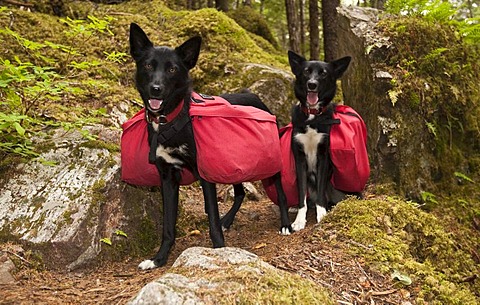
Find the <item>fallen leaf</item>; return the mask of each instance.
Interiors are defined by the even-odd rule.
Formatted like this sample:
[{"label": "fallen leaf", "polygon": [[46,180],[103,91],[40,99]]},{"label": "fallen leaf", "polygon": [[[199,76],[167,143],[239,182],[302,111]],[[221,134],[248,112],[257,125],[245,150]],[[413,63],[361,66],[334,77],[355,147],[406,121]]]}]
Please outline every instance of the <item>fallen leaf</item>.
[{"label": "fallen leaf", "polygon": [[391,279],[396,279],[402,283],[402,284],[407,285],[411,285],[412,283],[412,281],[410,277],[401,273],[397,270],[394,270],[394,271],[391,276],[393,278]]},{"label": "fallen leaf", "polygon": [[260,249],[265,247],[268,245],[265,243],[262,243],[258,244],[252,247],[252,249]]},{"label": "fallen leaf", "polygon": [[201,232],[198,230],[193,230],[189,232],[188,235],[189,236],[196,236],[201,235]]}]

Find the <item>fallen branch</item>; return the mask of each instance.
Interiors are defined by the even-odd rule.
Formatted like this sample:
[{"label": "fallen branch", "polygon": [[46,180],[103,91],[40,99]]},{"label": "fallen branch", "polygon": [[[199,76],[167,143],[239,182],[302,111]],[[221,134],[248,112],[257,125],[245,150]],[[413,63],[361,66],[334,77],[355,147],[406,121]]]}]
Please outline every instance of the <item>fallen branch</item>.
[{"label": "fallen branch", "polygon": [[2,2],[13,5],[20,6],[30,7],[34,7],[34,4],[32,3],[26,3],[13,0],[0,0],[0,2]]}]

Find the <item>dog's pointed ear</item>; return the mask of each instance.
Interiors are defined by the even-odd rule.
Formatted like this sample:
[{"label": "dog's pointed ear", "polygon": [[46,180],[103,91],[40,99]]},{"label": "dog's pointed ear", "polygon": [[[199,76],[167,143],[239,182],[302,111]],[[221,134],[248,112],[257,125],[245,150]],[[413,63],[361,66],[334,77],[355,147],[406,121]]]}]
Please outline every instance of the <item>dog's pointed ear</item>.
[{"label": "dog's pointed ear", "polygon": [[132,57],[136,60],[140,58],[143,52],[148,49],[153,47],[153,44],[148,38],[144,31],[135,23],[131,23],[130,28],[130,33],[129,37],[130,45],[130,53]]},{"label": "dog's pointed ear", "polygon": [[292,71],[294,75],[298,75],[301,73],[302,69],[302,65],[306,60],[305,58],[301,56],[290,50],[288,52],[288,57],[290,66]]},{"label": "dog's pointed ear", "polygon": [[336,60],[330,63],[332,64],[334,68],[335,78],[338,79],[342,76],[347,69],[351,60],[351,56],[347,56]]},{"label": "dog's pointed ear", "polygon": [[175,49],[175,51],[180,57],[186,66],[188,70],[192,69],[196,64],[199,56],[201,45],[202,39],[199,35],[191,38]]}]

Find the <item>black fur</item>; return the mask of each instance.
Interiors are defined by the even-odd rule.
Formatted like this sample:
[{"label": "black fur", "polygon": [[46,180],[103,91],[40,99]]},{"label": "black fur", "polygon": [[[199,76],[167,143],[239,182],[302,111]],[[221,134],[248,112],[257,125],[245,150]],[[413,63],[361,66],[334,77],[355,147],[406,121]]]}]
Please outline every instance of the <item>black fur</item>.
[{"label": "black fur", "polygon": [[329,63],[321,61],[308,61],[303,57],[289,50],[288,56],[291,69],[295,76],[294,92],[299,102],[293,109],[292,114],[293,131],[292,136],[292,148],[295,160],[299,199],[299,212],[295,221],[292,225],[294,230],[300,230],[304,228],[306,221],[305,217],[306,209],[306,197],[308,191],[310,202],[317,207],[317,221],[320,221],[326,211],[330,208],[327,189],[333,189],[329,183],[333,170],[333,165],[330,158],[329,149],[330,142],[329,135],[331,126],[334,122],[332,117],[334,108],[332,101],[335,95],[337,87],[336,82],[346,70],[350,62],[351,57],[344,57]]},{"label": "black fur", "polygon": [[[182,112],[170,122],[163,125],[158,120],[171,113],[177,108],[183,100],[189,101],[192,90],[192,82],[189,76],[189,70],[195,66],[200,52],[201,40],[199,36],[191,38],[175,49],[154,46],[142,29],[133,22],[130,27],[130,52],[136,63],[136,86],[141,96],[146,108],[150,122],[148,126],[149,140],[150,145],[158,148],[154,158],[155,165],[159,171],[162,181],[163,217],[163,230],[161,247],[156,255],[150,260],[146,260],[138,266],[142,269],[150,269],[166,264],[169,252],[175,241],[175,227],[177,218],[180,175],[181,167],[188,167],[200,181],[203,191],[205,202],[205,209],[208,216],[210,228],[210,237],[214,247],[221,247],[225,246],[222,227],[226,228],[230,227],[245,195],[242,184],[234,185],[235,196],[232,208],[220,221],[215,184],[203,180],[198,173],[196,158],[196,149],[191,122],[188,116],[189,102],[184,103]],[[267,108],[255,94],[250,93],[227,94],[222,96],[232,104],[255,106],[269,112]],[[166,140],[162,140],[159,134],[168,129],[184,118],[188,117],[180,128],[176,128],[174,134]],[[289,228],[289,220],[282,217],[282,226]],[[279,174],[276,184],[281,188]]]}]

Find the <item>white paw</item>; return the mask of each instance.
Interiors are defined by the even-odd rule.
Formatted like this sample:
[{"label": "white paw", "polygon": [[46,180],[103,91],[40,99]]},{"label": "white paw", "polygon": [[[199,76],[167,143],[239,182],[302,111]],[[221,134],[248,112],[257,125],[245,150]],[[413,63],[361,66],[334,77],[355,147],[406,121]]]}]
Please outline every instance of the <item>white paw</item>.
[{"label": "white paw", "polygon": [[283,226],[279,232],[280,235],[282,235],[286,236],[291,234],[290,230],[288,228],[284,227]]},{"label": "white paw", "polygon": [[292,224],[292,229],[295,231],[299,231],[305,228],[306,225],[307,207],[305,204],[303,207],[299,209],[295,220]]},{"label": "white paw", "polygon": [[153,269],[157,267],[153,261],[151,260],[145,260],[139,264],[138,267],[138,268],[142,270],[146,270]]},{"label": "white paw", "polygon": [[316,208],[316,215],[317,223],[319,223],[327,213],[326,209],[323,207],[317,205]]},{"label": "white paw", "polygon": [[305,228],[306,224],[306,221],[301,221],[297,220],[293,223],[292,224],[292,229],[295,231],[299,231]]}]

